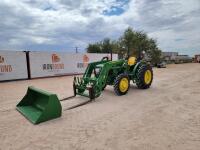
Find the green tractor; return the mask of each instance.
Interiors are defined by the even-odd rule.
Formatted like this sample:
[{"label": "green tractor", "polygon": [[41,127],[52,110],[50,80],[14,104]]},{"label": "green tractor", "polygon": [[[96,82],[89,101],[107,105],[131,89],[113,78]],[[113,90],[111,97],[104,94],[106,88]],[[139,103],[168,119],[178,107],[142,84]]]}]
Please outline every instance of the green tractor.
[{"label": "green tractor", "polygon": [[152,67],[144,61],[141,61],[137,62],[135,57],[131,57],[127,60],[123,60],[112,61],[107,58],[109,57],[104,57],[101,61],[90,63],[85,71],[83,77],[74,77],[73,87],[74,91],[74,95],[79,95],[89,97],[91,100],[96,98],[100,96],[102,91],[104,90],[107,85],[113,86],[114,88],[114,92],[119,96],[124,95],[128,92],[130,85],[131,81],[136,84],[138,88],[142,89],[146,89],[150,87],[153,79],[153,74]]},{"label": "green tractor", "polygon": [[70,109],[83,105],[91,101],[100,96],[103,91],[108,84],[114,87],[114,91],[118,96],[125,95],[128,91],[130,86],[130,82],[136,83],[137,87],[141,89],[146,89],[150,87],[153,79],[153,72],[151,66],[144,61],[137,61],[135,57],[131,57],[127,60],[123,60],[111,61],[108,57],[104,57],[101,61],[95,62],[88,64],[83,77],[74,77],[73,86],[74,94],[73,96],[62,99],[59,100],[56,94],[50,93],[33,87],[29,87],[26,94],[22,100],[17,104],[17,110],[33,123],[36,124],[49,120],[60,117],[62,113],[62,107],[60,101],[67,100],[72,98],[78,95],[89,97],[89,101],[84,102],[69,108]]}]

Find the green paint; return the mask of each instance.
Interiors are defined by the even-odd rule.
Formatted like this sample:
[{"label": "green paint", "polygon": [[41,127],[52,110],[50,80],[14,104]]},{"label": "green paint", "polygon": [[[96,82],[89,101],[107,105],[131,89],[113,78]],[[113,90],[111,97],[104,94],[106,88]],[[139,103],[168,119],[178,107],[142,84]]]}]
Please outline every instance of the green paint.
[{"label": "green paint", "polygon": [[[74,84],[75,88],[74,89],[76,94],[79,95],[83,96],[90,97],[88,90],[91,88],[89,87],[93,87],[94,97],[95,98],[97,98],[99,96],[106,85],[113,85],[114,83],[114,81],[119,74],[123,73],[127,73],[129,76],[130,80],[134,80],[135,78],[136,71],[139,65],[143,63],[144,62],[139,62],[132,66],[129,66],[127,60],[124,60],[120,59],[122,60],[113,61],[107,60],[103,60],[96,62],[90,63],[86,69],[84,74],[83,77],[75,77],[74,80]],[[97,72],[95,76],[94,74],[95,70],[98,70],[98,74]]]},{"label": "green paint", "polygon": [[62,113],[62,108],[59,100],[56,94],[54,94],[38,89],[34,87],[29,87],[26,94],[22,100],[17,104],[17,110],[21,113],[34,124],[36,124],[49,120],[60,117]]}]

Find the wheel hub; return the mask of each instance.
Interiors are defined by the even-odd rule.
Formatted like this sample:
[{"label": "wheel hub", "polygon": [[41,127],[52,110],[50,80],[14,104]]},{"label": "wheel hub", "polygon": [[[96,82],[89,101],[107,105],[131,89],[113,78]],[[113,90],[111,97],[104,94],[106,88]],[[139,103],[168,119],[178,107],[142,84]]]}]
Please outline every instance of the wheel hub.
[{"label": "wheel hub", "polygon": [[119,87],[120,91],[123,92],[127,91],[128,87],[128,79],[126,78],[122,78],[120,82]]},{"label": "wheel hub", "polygon": [[152,78],[152,74],[150,70],[148,70],[145,72],[144,79],[146,84],[149,84],[150,83]]}]

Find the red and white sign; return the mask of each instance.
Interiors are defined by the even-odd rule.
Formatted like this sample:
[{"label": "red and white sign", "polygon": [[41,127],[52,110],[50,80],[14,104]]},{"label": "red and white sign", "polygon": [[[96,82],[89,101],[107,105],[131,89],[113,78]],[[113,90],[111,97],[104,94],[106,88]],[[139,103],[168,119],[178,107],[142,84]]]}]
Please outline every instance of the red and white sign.
[{"label": "red and white sign", "polygon": [[[110,55],[108,54],[96,54],[86,53],[84,54],[78,53],[56,52],[30,52],[30,62],[31,78],[43,77],[50,76],[55,76],[71,74],[75,74],[84,73],[85,70],[89,62],[100,61],[103,57],[108,56]],[[113,54],[113,60],[117,60],[118,55],[117,54]]]},{"label": "red and white sign", "polygon": [[28,78],[27,71],[26,54],[24,52],[14,51],[0,51],[0,81],[9,80],[23,79],[27,79]]}]

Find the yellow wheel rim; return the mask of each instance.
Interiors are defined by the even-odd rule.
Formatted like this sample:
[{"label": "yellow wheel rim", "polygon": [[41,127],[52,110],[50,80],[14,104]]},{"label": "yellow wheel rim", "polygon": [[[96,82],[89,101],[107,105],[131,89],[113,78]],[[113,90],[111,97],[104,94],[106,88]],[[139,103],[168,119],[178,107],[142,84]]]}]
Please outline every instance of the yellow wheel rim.
[{"label": "yellow wheel rim", "polygon": [[152,78],[152,74],[150,70],[148,70],[145,72],[144,79],[145,83],[148,84],[151,82]]},{"label": "yellow wheel rim", "polygon": [[121,92],[126,92],[128,88],[129,84],[128,82],[129,82],[127,78],[122,78],[119,84],[119,88]]}]

